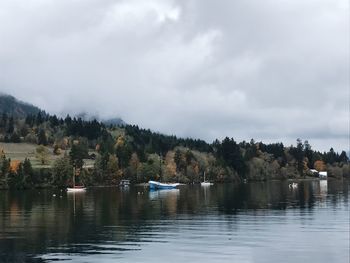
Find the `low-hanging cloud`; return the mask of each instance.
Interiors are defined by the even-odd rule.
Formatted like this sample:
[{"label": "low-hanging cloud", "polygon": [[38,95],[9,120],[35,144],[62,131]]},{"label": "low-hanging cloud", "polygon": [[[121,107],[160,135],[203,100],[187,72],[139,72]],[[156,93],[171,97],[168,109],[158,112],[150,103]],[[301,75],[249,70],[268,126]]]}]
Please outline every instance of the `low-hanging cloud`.
[{"label": "low-hanging cloud", "polygon": [[52,113],[62,114],[86,112],[106,118],[120,116],[127,122],[169,134],[199,138],[209,141],[227,136],[240,140],[253,138],[269,142],[282,141],[286,144],[294,143],[297,137],[309,140],[315,149],[328,150],[332,145],[338,150],[349,149],[349,8],[347,1],[337,0],[303,0],[263,1],[256,0],[220,1],[198,0],[181,1],[177,0],[87,0],[44,0],[2,0],[0,4],[0,90],[37,105]]}]

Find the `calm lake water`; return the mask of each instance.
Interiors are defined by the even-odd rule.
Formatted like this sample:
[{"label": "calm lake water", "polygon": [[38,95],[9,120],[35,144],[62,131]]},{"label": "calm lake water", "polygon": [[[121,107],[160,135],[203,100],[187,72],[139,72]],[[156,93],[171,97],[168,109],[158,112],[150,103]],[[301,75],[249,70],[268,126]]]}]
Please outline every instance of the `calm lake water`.
[{"label": "calm lake water", "polygon": [[100,188],[90,189],[85,193],[73,194],[52,190],[18,191],[0,191],[0,262],[47,262],[65,260],[72,262],[181,262],[283,262],[349,262],[349,182],[336,181],[301,181],[297,189],[290,189],[287,182],[272,181],[263,183],[250,183],[239,185],[216,185],[204,188],[200,186],[184,186],[178,191],[164,191],[151,192],[143,188],[132,187],[128,189],[110,188]]}]

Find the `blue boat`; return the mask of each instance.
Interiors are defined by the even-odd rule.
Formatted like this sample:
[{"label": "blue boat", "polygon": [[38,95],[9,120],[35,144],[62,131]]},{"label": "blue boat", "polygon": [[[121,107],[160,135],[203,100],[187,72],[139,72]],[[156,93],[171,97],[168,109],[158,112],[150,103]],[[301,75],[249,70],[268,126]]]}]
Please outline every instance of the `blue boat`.
[{"label": "blue boat", "polygon": [[173,184],[166,183],[162,183],[155,181],[149,181],[149,186],[151,190],[169,189],[174,189],[180,184],[178,183],[171,183]]}]

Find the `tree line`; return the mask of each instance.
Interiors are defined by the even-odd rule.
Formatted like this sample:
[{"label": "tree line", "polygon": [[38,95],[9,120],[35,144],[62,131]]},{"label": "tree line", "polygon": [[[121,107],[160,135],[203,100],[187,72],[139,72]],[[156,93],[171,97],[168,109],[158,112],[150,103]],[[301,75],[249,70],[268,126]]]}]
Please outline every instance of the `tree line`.
[{"label": "tree line", "polygon": [[[86,185],[115,185],[122,179],[128,179],[135,183],[145,182],[151,179],[167,181],[190,183],[200,182],[205,172],[207,179],[218,182],[247,180],[259,180],[297,178],[311,176],[310,169],[327,170],[331,176],[340,178],[349,176],[349,159],[345,152],[337,153],[332,148],[327,152],[314,151],[308,142],[297,138],[296,145],[287,147],[281,143],[265,144],[261,142],[249,141],[237,142],[232,138],[227,137],[222,140],[216,140],[212,143],[189,138],[178,138],[173,135],[166,135],[158,133],[132,125],[117,126],[104,124],[95,120],[88,121],[78,118],[68,116],[61,118],[41,111],[34,115],[28,115],[24,118],[17,118],[3,113],[0,119],[0,141],[5,142],[19,143],[24,142],[37,145],[36,152],[36,159],[40,165],[34,167],[28,158],[21,162],[6,158],[6,153],[2,152],[0,164],[0,179],[2,187],[23,188],[49,185],[63,187],[71,184],[73,169],[77,172],[77,177],[79,182]],[[91,165],[86,165],[89,159]]]}]

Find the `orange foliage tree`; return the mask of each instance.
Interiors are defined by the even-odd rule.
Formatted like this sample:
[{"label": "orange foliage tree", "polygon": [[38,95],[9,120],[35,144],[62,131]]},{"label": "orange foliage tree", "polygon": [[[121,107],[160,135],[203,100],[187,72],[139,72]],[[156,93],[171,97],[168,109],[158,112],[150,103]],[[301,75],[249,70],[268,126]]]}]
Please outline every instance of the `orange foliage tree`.
[{"label": "orange foliage tree", "polygon": [[319,161],[315,161],[314,166],[315,169],[320,172],[320,171],[324,171],[326,170],[326,166],[324,162],[321,160],[317,160]]},{"label": "orange foliage tree", "polygon": [[10,171],[14,173],[17,173],[19,167],[21,162],[18,160],[11,160],[10,165]]}]

